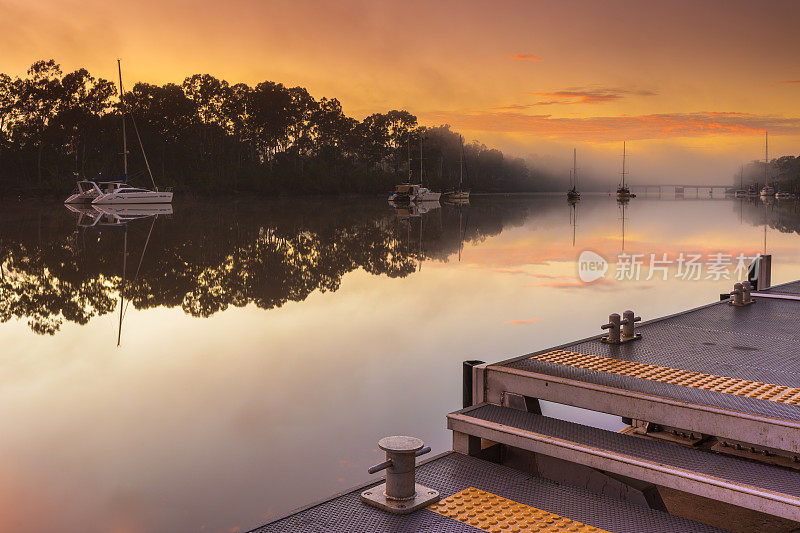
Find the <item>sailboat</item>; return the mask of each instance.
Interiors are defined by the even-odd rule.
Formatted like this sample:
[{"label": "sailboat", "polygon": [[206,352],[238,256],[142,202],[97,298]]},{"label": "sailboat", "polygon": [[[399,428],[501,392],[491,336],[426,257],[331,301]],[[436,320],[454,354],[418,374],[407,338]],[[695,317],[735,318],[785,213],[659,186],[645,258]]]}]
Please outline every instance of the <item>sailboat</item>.
[{"label": "sailboat", "polygon": [[747,195],[748,191],[743,188],[743,164],[740,170],[740,189],[736,190],[734,194],[735,199],[736,198],[745,198]]},{"label": "sailboat", "polygon": [[463,189],[464,158],[463,137],[459,136],[460,140],[459,169],[459,182],[457,190],[449,191],[444,193],[446,200],[469,200],[470,191]]},{"label": "sailboat", "polygon": [[573,151],[573,168],[570,175],[570,179],[571,189],[567,192],[567,196],[568,200],[575,201],[580,200],[580,194],[577,190],[577,178],[576,155],[576,148]]},{"label": "sailboat", "polygon": [[423,175],[423,137],[421,132],[420,135],[420,184],[417,190],[417,202],[438,202],[441,196],[441,193],[435,192],[427,188],[422,185]]},{"label": "sailboat", "polygon": [[761,189],[760,194],[761,198],[774,197],[775,195],[775,189],[769,183],[769,174],[768,170],[769,166],[768,151],[768,132],[765,132],[765,186]]},{"label": "sailboat", "polygon": [[420,184],[415,184],[411,183],[411,177],[410,135],[409,133],[408,148],[408,156],[409,172],[407,182],[396,185],[394,190],[389,194],[388,201],[392,204],[400,204],[412,202],[436,202],[440,199],[441,193],[434,192],[427,188],[422,186],[423,165],[422,150],[422,134],[420,134]]},{"label": "sailboat", "polygon": [[631,193],[629,188],[625,182],[625,177],[627,173],[625,165],[626,161],[626,146],[624,141],[623,146],[622,175],[622,180],[621,184],[617,188],[616,196],[618,200],[626,201],[632,198],[636,195]]},{"label": "sailboat", "polygon": [[[91,204],[134,204],[171,203],[174,194],[170,191],[159,191],[154,181],[153,176],[135,121],[131,114],[131,119],[154,190],[128,186],[125,181],[106,184],[106,190],[103,190],[91,200]],[[123,154],[123,176],[127,179],[128,172],[126,123],[125,118],[126,110],[121,72],[121,61],[118,60],[120,95],[122,118]]]}]

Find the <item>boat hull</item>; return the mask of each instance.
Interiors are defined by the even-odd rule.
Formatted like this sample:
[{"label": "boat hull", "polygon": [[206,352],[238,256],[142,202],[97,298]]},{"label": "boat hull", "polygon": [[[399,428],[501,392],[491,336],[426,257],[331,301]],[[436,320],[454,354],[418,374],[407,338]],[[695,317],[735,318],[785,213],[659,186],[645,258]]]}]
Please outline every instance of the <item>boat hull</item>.
[{"label": "boat hull", "polygon": [[468,200],[470,196],[470,192],[453,192],[451,193],[445,193],[445,200]]},{"label": "boat hull", "polygon": [[93,200],[91,204],[145,204],[172,203],[173,192],[159,192],[153,191],[151,192],[145,192],[117,193],[113,192],[108,194],[101,195]]},{"label": "boat hull", "polygon": [[80,193],[75,193],[70,196],[65,200],[64,204],[88,204],[92,203],[97,196],[96,194]]},{"label": "boat hull", "polygon": [[418,202],[439,202],[441,195],[441,193],[433,192],[428,192],[420,195],[416,198]]}]

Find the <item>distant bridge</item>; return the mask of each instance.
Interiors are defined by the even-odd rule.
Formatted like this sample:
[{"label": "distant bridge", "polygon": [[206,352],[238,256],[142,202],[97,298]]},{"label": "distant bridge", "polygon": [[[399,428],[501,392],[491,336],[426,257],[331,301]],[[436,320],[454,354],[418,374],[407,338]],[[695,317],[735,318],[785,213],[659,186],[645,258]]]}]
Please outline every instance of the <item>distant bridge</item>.
[{"label": "distant bridge", "polygon": [[671,192],[676,196],[693,196],[699,199],[701,190],[705,190],[709,191],[710,196],[713,196],[715,191],[723,195],[734,192],[735,188],[729,185],[709,184],[658,184],[654,185],[638,185],[630,187],[632,191],[647,194],[653,192],[657,192],[660,197],[664,191]]}]

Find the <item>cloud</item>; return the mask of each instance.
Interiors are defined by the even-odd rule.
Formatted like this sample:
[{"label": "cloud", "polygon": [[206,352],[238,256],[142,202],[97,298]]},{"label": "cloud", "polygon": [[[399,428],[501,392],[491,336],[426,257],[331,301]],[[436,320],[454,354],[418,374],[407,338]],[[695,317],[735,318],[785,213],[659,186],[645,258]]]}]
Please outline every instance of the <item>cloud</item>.
[{"label": "cloud", "polygon": [[532,318],[528,319],[525,319],[511,320],[504,322],[507,324],[518,326],[527,326],[531,325],[539,320],[538,318]]},{"label": "cloud", "polygon": [[543,61],[543,59],[536,56],[532,54],[516,54],[509,56],[511,59],[525,61],[538,62]]},{"label": "cloud", "polygon": [[800,84],[800,80],[786,80],[778,82],[781,84]]},{"label": "cloud", "polygon": [[522,110],[530,108],[533,104],[510,104],[505,106],[499,106],[492,108],[494,109],[504,111],[509,111]]},{"label": "cloud", "polygon": [[578,87],[570,87],[566,89],[552,92],[531,92],[526,94],[533,96],[538,96],[550,99],[538,102],[534,105],[545,105],[562,104],[566,105],[575,104],[584,104],[593,105],[618,100],[626,96],[653,96],[658,93],[648,90],[642,90],[619,88],[613,88],[591,87],[586,88]]},{"label": "cloud", "polygon": [[739,136],[762,135],[765,130],[775,135],[800,135],[800,117],[783,117],[734,112],[667,113],[630,116],[626,115],[590,117],[557,117],[547,114],[530,115],[517,111],[495,111],[491,112],[463,113],[443,112],[426,114],[425,119],[431,121],[442,121],[462,130],[522,134],[530,134],[553,139],[564,139],[601,142],[707,136],[714,135]]},{"label": "cloud", "polygon": [[522,287],[527,288],[540,287],[569,289],[574,288],[588,288],[600,285],[612,285],[615,283],[611,280],[602,278],[590,283],[586,283],[579,280],[573,281],[557,281],[522,285]]}]

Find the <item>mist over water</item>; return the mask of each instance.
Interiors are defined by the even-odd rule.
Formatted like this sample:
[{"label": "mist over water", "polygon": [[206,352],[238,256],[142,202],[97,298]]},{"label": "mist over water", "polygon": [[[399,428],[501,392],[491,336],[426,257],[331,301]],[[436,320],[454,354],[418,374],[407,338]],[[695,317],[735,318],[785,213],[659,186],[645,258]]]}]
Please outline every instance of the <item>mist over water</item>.
[{"label": "mist over water", "polygon": [[[666,278],[615,279],[621,254],[658,254],[773,253],[773,283],[795,280],[800,264],[800,210],[795,203],[642,195],[623,206],[606,195],[587,195],[573,207],[560,195],[476,196],[469,205],[393,210],[381,199],[330,200],[300,199],[225,203],[175,203],[173,214],[114,223],[67,211],[61,204],[5,202],[0,206],[0,366],[0,426],[0,489],[4,527],[20,531],[244,531],[282,513],[370,479],[365,469],[380,459],[376,440],[390,434],[415,434],[440,453],[451,446],[443,415],[460,407],[462,360],[497,361],[598,333],[608,314],[630,308],[646,320],[713,301],[731,288],[734,279],[680,279],[672,266]],[[587,285],[578,278],[576,260],[587,249],[610,261],[609,274]],[[613,429],[615,420],[547,405],[547,413]]]}]

